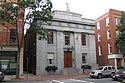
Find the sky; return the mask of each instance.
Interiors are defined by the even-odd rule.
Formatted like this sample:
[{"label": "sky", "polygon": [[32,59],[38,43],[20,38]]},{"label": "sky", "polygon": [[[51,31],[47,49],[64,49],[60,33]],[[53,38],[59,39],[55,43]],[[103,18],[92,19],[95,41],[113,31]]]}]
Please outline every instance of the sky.
[{"label": "sky", "polygon": [[59,10],[66,11],[67,7],[66,3],[70,4],[69,5],[70,12],[72,12],[82,14],[82,17],[85,18],[91,19],[95,20],[96,19],[102,15],[108,12],[110,8],[111,9],[114,9],[122,11],[125,11],[125,0],[51,0],[51,1],[53,5],[52,11],[53,10]]}]

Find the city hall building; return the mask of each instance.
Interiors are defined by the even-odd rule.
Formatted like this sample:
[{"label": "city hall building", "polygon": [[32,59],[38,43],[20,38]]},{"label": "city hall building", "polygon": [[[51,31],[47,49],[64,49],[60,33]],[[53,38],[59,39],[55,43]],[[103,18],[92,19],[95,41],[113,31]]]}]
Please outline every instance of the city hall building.
[{"label": "city hall building", "polygon": [[[24,49],[24,70],[37,75],[53,73],[54,74],[63,74],[78,73],[82,73],[82,71],[81,66],[84,64],[94,67],[96,66],[96,54],[95,39],[94,26],[95,28],[94,21],[95,20],[90,19],[82,18],[82,15],[68,11],[61,11],[55,10],[53,13],[53,18],[51,22],[50,21],[51,25],[42,24],[40,20],[38,23],[41,27],[42,28],[43,27],[48,30],[47,39],[39,40],[39,34],[35,33],[32,33],[28,31],[27,32],[25,36]],[[49,69],[51,70],[52,68],[49,68],[51,67],[55,67],[56,70],[50,72]],[[48,72],[47,70],[48,67]]]}]

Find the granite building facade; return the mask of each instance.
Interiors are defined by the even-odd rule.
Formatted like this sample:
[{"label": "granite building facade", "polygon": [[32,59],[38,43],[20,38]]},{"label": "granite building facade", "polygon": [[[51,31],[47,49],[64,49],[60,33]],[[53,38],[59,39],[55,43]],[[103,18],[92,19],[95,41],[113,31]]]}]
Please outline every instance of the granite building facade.
[{"label": "granite building facade", "polygon": [[46,71],[46,67],[50,66],[54,66],[58,68],[57,69],[55,72],[52,73],[61,74],[66,74],[78,72],[76,73],[82,73],[82,71],[81,67],[83,64],[90,65],[93,67],[97,66],[96,65],[96,54],[95,39],[94,26],[95,28],[94,21],[95,20],[90,19],[82,18],[82,15],[68,11],[61,11],[55,10],[53,13],[53,18],[51,22],[50,21],[51,25],[46,25],[41,24],[41,21],[38,21],[38,23],[41,27],[42,28],[43,27],[48,30],[47,39],[41,40],[39,40],[39,35],[35,33],[33,33],[27,32],[25,36],[25,42],[24,47],[25,45],[24,52],[24,64],[25,70],[26,70],[37,75],[44,74],[48,74],[53,72],[48,72]]}]

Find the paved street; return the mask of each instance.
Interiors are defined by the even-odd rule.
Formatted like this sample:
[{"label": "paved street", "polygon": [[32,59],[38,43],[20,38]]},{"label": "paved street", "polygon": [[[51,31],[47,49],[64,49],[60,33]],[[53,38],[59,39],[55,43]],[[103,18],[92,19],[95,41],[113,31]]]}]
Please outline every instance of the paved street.
[{"label": "paved street", "polygon": [[116,81],[115,81],[110,78],[106,78],[98,79],[94,78],[96,79],[92,78],[85,78],[87,79],[83,79],[81,80],[90,81],[94,83],[120,83]]},{"label": "paved street", "polygon": [[79,79],[72,79],[58,80],[53,80],[39,81],[14,81],[16,82],[10,81],[6,81],[2,83],[120,83],[116,81],[114,81],[110,78],[94,79],[90,78],[81,78]]},{"label": "paved street", "polygon": [[111,78],[107,78],[97,79],[87,78],[83,78],[85,79],[74,79],[60,80],[61,81],[56,80],[52,80],[52,83],[119,83],[117,81],[113,81]]}]

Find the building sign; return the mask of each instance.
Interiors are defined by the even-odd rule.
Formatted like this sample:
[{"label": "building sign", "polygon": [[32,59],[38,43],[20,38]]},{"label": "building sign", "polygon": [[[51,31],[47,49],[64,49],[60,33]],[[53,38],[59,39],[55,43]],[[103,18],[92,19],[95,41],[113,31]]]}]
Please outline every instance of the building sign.
[{"label": "building sign", "polygon": [[17,56],[17,51],[0,51],[0,56]]}]

